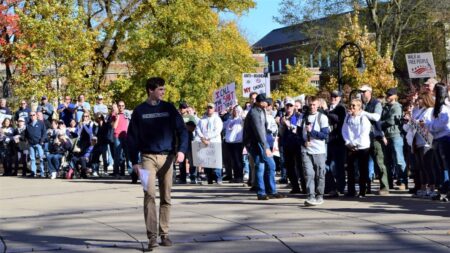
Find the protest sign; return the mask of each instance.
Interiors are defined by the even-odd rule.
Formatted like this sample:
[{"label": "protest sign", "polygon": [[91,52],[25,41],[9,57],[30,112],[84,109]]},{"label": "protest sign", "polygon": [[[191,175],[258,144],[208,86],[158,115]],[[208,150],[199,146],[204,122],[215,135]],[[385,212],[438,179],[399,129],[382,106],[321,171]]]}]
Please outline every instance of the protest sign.
[{"label": "protest sign", "polygon": [[436,77],[436,72],[432,53],[431,52],[427,52],[425,53],[418,53],[406,54],[406,58],[409,75],[410,78],[421,78]]},{"label": "protest sign", "polygon": [[215,107],[216,112],[220,112],[224,111],[231,106],[233,106],[237,104],[235,91],[235,83],[233,82],[215,91],[214,90],[213,96]]},{"label": "protest sign", "polygon": [[222,144],[218,143],[212,142],[206,145],[199,141],[192,141],[192,148],[193,162],[194,166],[198,166],[206,168],[213,168],[215,169],[222,168]]},{"label": "protest sign", "polygon": [[270,74],[266,73],[243,73],[243,97],[249,97],[249,96],[251,92],[257,92],[258,94],[265,93],[268,98],[270,95]]}]

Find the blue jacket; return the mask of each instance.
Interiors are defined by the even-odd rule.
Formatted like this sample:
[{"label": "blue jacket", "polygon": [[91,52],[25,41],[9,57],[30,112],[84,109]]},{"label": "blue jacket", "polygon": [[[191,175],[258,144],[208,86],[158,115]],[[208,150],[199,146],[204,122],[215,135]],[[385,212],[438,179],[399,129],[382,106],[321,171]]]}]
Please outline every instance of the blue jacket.
[{"label": "blue jacket", "polygon": [[30,145],[43,144],[46,138],[46,128],[43,122],[42,122],[38,120],[33,124],[33,122],[29,122],[26,127],[26,129],[25,136]]},{"label": "blue jacket", "polygon": [[172,104],[164,101],[160,101],[159,104],[153,106],[146,102],[142,103],[134,109],[128,128],[127,135],[127,139],[130,159],[133,165],[138,164],[139,153],[159,153],[163,152],[168,153],[174,153],[177,151],[183,152],[185,155],[188,150],[188,133],[183,120],[180,114]]}]

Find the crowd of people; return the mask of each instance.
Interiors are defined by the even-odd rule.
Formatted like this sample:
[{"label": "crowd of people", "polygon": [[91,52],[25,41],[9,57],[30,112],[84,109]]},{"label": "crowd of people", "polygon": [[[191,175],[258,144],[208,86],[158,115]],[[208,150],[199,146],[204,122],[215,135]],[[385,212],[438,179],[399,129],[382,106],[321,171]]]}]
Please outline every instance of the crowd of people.
[{"label": "crowd of people", "polygon": [[[341,196],[363,198],[368,194],[388,195],[391,189],[408,190],[416,197],[448,200],[450,157],[450,128],[448,90],[446,85],[431,78],[422,85],[420,90],[409,94],[405,103],[400,105],[396,88],[387,90],[383,98],[374,98],[370,85],[363,85],[359,88],[358,96],[348,101],[348,107],[343,102],[343,94],[338,91],[331,92],[329,100],[317,97],[289,97],[275,101],[262,94],[252,93],[243,107],[236,105],[223,112],[216,112],[214,103],[207,103],[204,112],[200,118],[194,108],[183,102],[179,104],[179,111],[189,135],[189,142],[196,141],[205,144],[222,143],[223,166],[219,168],[197,168],[193,163],[192,146],[188,146],[184,161],[178,164],[177,184],[196,183],[221,184],[225,181],[233,183],[246,183],[256,192],[258,201],[286,197],[277,191],[277,184],[289,184],[291,194],[307,194],[305,205],[322,205],[324,197],[336,197]],[[21,168],[22,176],[55,178],[77,175],[83,178],[105,176],[121,176],[130,175],[133,182],[137,182],[138,177],[132,167],[127,133],[132,116],[131,111],[125,109],[125,101],[118,101],[109,107],[103,103],[103,98],[100,94],[93,106],[80,94],[75,102],[67,95],[57,106],[52,105],[44,95],[37,106],[29,106],[26,100],[20,101],[19,109],[13,113],[9,108],[5,99],[0,99],[0,113],[2,124],[0,135],[0,151],[5,176],[16,176]],[[373,189],[371,183],[379,179],[379,189]],[[277,173],[280,180],[275,180]]]},{"label": "crowd of people", "polygon": [[[109,176],[122,177],[128,172],[136,182],[137,178],[132,172],[127,149],[127,129],[131,116],[131,112],[125,109],[125,104],[122,100],[115,103],[109,108],[104,104],[102,94],[96,97],[96,102],[93,106],[85,100],[84,95],[79,95],[75,102],[70,96],[65,96],[59,104],[54,106],[46,96],[42,96],[40,103],[35,105],[29,105],[26,100],[20,101],[19,108],[14,114],[7,105],[7,99],[0,99],[0,115],[2,127],[0,133],[0,156],[3,164],[4,176],[17,176],[21,170],[21,177],[48,177],[55,180],[58,176],[70,178],[77,176],[84,178],[91,177],[97,177],[108,174],[110,168]],[[99,169],[102,164],[104,169]]]},{"label": "crowd of people", "polygon": [[[274,101],[263,94],[252,93],[244,108],[237,105],[224,112],[214,112],[214,103],[208,103],[202,118],[197,118],[193,110],[186,103],[181,103],[179,108],[186,125],[190,130],[190,138],[207,145],[211,142],[222,143],[223,160],[224,168],[204,168],[208,185],[215,183],[221,184],[223,180],[238,183],[246,182],[257,194],[257,199],[262,200],[286,197],[277,191],[276,172],[280,177],[278,183],[288,184],[291,189],[290,194],[307,194],[305,205],[322,205],[324,197],[347,197],[366,198],[367,194],[389,195],[391,190],[395,189],[403,191],[407,190],[415,197],[448,201],[450,157],[450,128],[448,90],[446,85],[430,78],[416,91],[407,94],[404,103],[400,103],[397,89],[393,88],[386,91],[383,97],[374,97],[370,85],[362,85],[358,90],[358,95],[348,101],[348,107],[343,102],[342,92],[336,91],[331,92],[330,101],[317,97],[300,97]],[[186,183],[188,177],[191,183],[196,184],[201,179],[198,172],[189,160],[180,171],[179,182]],[[379,181],[379,189],[372,187],[373,181]],[[191,160],[192,154],[188,154],[186,159]],[[187,170],[191,176],[186,176]]]}]

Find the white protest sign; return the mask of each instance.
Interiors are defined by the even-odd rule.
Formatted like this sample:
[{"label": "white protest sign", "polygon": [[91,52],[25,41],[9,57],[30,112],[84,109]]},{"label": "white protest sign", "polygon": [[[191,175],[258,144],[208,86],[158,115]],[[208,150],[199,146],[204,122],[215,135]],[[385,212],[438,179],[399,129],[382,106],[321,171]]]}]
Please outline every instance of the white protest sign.
[{"label": "white protest sign", "polygon": [[243,97],[249,97],[249,96],[251,92],[264,93],[266,94],[266,98],[270,96],[270,74],[266,73],[243,73]]},{"label": "white protest sign", "polygon": [[233,82],[215,91],[214,90],[213,96],[215,107],[216,112],[220,112],[224,111],[231,106],[232,106],[236,105],[237,101],[236,100],[235,87],[235,83]]},{"label": "white protest sign", "polygon": [[192,148],[193,162],[194,166],[198,166],[206,168],[213,168],[215,169],[222,168],[222,144],[220,143],[210,142],[208,146],[199,141],[192,141]]},{"label": "white protest sign", "polygon": [[436,77],[436,72],[432,53],[431,52],[427,52],[425,53],[418,53],[406,54],[406,58],[409,75],[410,78],[419,78]]}]

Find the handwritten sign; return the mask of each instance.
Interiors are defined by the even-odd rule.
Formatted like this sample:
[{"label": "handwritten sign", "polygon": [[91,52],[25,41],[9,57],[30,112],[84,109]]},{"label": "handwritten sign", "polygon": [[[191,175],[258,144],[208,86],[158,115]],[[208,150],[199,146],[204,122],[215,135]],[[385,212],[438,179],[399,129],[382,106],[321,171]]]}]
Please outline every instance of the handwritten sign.
[{"label": "handwritten sign", "polygon": [[215,91],[214,90],[213,96],[215,107],[216,112],[220,112],[224,111],[231,106],[233,106],[237,104],[235,91],[235,83],[233,82]]},{"label": "handwritten sign", "polygon": [[436,77],[436,72],[432,53],[431,52],[427,52],[425,53],[418,53],[406,54],[406,58],[409,75],[410,78],[419,78]]},{"label": "handwritten sign", "polygon": [[263,93],[265,93],[268,98],[270,95],[270,74],[266,73],[243,73],[243,97],[249,97],[249,96],[251,92],[257,92],[258,94]]},{"label": "handwritten sign", "polygon": [[192,148],[193,162],[194,166],[198,166],[206,168],[213,168],[215,169],[222,168],[222,143],[217,143],[211,142],[208,146],[199,141],[192,141]]}]

